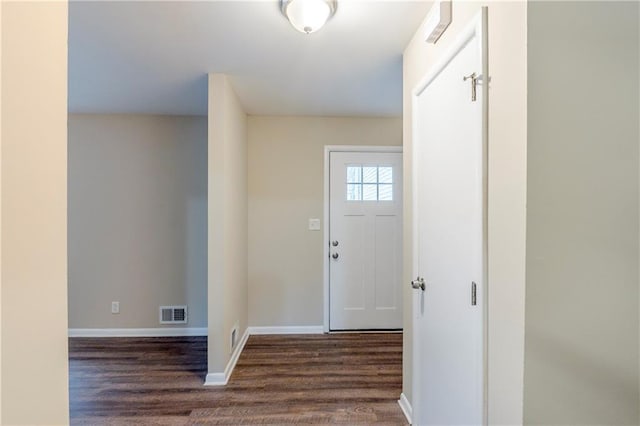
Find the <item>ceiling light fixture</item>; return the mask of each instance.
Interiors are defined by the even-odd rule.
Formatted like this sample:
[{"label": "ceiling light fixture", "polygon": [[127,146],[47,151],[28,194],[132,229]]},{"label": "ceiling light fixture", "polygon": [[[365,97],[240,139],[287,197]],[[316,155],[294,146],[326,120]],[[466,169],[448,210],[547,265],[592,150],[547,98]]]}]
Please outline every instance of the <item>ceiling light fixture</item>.
[{"label": "ceiling light fixture", "polygon": [[281,11],[287,18],[295,29],[301,32],[308,34],[312,33],[320,29],[335,13],[337,6],[337,0],[281,0]]}]

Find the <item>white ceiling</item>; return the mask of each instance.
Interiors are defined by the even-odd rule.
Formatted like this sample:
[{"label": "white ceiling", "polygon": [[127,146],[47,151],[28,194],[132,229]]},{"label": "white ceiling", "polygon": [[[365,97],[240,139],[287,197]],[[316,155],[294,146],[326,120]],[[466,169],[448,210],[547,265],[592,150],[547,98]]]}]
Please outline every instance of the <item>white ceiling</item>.
[{"label": "white ceiling", "polygon": [[278,0],[236,1],[126,1],[71,1],[69,9],[69,112],[100,113],[131,113],[207,115],[207,72],[227,73],[247,113],[258,115],[400,116],[402,109],[402,52],[427,12],[430,2],[393,0],[340,0],[336,14],[320,32],[309,35],[296,32],[280,12]]}]

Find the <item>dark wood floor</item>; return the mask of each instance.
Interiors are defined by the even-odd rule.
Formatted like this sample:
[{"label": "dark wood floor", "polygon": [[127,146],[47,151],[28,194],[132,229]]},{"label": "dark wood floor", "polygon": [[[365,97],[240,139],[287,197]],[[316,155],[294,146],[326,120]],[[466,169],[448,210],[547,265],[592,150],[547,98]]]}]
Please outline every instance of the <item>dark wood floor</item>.
[{"label": "dark wood floor", "polygon": [[402,334],[339,334],[335,335],[250,336],[227,387],[203,387],[206,370],[206,338],[70,338],[70,409],[71,423],[77,425],[121,425],[144,424],[164,425],[207,424],[241,425],[252,424],[376,424],[405,425],[406,421],[397,403],[401,390]]}]

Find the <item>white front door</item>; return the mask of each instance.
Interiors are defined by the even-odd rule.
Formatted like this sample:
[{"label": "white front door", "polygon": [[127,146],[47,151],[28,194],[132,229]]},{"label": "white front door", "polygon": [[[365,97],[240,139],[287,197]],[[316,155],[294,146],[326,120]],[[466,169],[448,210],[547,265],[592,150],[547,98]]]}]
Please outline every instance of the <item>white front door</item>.
[{"label": "white front door", "polygon": [[329,300],[330,308],[329,329],[334,330],[375,329],[402,329],[402,152],[330,152],[329,185]]},{"label": "white front door", "polygon": [[[483,59],[483,21],[481,18],[459,38],[457,46],[414,93],[414,203],[414,233],[415,237],[414,270],[416,277],[414,295],[414,394],[413,409],[415,425],[481,425],[484,421],[484,301],[485,271],[485,167],[484,140],[485,82],[486,70]],[[462,78],[474,74],[483,80],[478,82],[474,100],[471,79]]]}]

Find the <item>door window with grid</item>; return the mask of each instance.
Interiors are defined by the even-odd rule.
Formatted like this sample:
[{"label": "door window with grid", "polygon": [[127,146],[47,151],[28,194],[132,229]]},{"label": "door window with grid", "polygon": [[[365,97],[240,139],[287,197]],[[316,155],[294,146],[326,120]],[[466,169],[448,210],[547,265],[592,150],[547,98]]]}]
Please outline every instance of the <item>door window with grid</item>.
[{"label": "door window with grid", "polygon": [[393,201],[393,167],[380,165],[376,166],[364,165],[349,165],[346,169],[347,201]]}]

